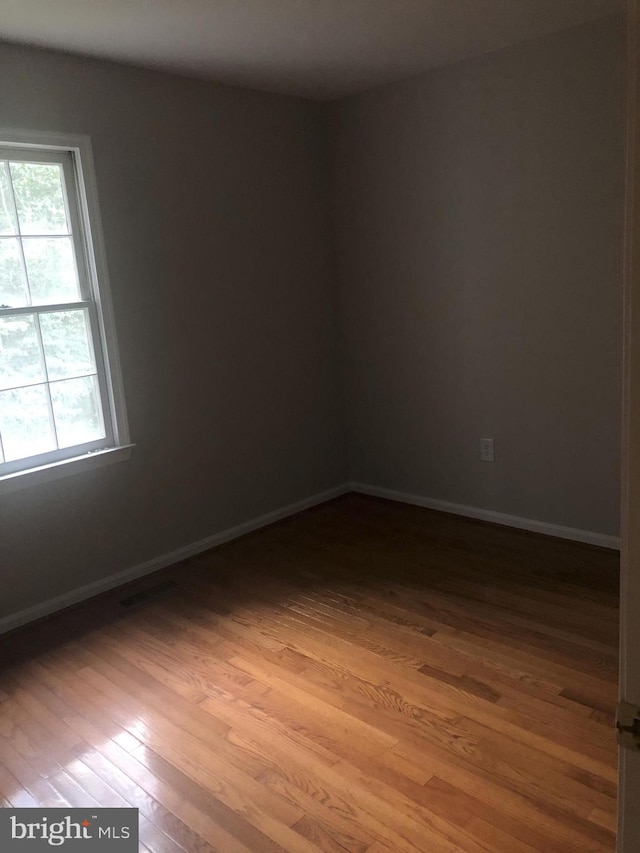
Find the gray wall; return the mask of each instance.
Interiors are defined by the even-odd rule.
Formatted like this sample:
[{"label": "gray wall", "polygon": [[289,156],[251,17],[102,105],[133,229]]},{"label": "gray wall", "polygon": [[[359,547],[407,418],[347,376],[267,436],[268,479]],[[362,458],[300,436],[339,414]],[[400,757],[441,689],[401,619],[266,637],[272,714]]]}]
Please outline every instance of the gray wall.
[{"label": "gray wall", "polygon": [[[345,347],[351,479],[418,495],[608,534],[618,532],[619,411],[621,359],[621,236],[623,183],[622,22],[607,19],[453,66],[327,107],[332,125],[336,227]],[[479,462],[479,438],[495,438],[496,463]]]},{"label": "gray wall", "polygon": [[346,476],[338,369],[336,293],[327,196],[327,166],[321,107],[308,102],[201,83],[105,63],[11,47],[0,47],[0,126],[91,134],[132,438],[138,444],[130,461],[0,497],[0,617],[149,559],[343,482]]},{"label": "gray wall", "polygon": [[[618,456],[620,377],[620,274],[623,171],[621,23],[610,19],[515,47],[335,104],[320,105],[29,49],[0,46],[0,126],[91,134],[92,138],[132,436],[137,446],[131,461],[0,497],[0,617],[132,566],[350,479],[401,491],[608,534],[618,531]],[[479,462],[479,437],[495,438],[497,459],[493,465]]]}]

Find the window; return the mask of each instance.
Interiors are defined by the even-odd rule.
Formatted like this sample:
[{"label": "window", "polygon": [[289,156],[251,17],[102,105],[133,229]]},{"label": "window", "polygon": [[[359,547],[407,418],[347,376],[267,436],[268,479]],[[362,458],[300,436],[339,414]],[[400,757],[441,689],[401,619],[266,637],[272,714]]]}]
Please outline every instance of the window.
[{"label": "window", "polygon": [[90,200],[86,178],[91,159],[87,139],[75,140],[76,145],[35,144],[22,136],[0,143],[0,483],[19,474],[58,466],[63,462],[127,445],[126,423],[115,350],[115,339],[106,289],[106,272],[98,254],[95,198]]}]

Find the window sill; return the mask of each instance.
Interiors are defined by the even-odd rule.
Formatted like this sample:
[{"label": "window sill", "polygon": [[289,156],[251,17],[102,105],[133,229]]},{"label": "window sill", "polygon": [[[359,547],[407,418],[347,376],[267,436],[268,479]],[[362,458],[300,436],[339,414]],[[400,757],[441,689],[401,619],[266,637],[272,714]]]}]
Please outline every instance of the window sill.
[{"label": "window sill", "polygon": [[134,445],[130,444],[89,453],[76,457],[0,477],[0,496],[9,493],[66,477],[114,463],[127,460],[130,458]]}]

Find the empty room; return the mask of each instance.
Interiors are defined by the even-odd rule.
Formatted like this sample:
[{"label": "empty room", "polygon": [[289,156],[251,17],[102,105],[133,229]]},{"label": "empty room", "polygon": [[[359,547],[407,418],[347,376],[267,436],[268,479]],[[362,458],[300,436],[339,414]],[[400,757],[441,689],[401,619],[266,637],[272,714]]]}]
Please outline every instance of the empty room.
[{"label": "empty room", "polygon": [[640,654],[635,650],[640,600],[640,183],[634,155],[640,144],[640,11],[632,0],[437,0],[112,0],[100,4],[22,0],[0,8],[0,848],[220,853],[577,853],[640,850]]}]

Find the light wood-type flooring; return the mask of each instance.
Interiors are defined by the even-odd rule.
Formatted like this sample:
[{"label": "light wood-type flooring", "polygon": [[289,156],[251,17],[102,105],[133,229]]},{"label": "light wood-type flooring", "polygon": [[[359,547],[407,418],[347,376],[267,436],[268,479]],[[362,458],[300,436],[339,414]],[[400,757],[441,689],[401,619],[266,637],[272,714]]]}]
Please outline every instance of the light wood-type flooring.
[{"label": "light wood-type flooring", "polygon": [[260,853],[322,851],[425,853],[504,851],[508,853],[582,853],[615,850],[616,756],[613,715],[616,701],[618,572],[616,553],[362,496],[350,494],[0,639],[0,806],[138,806],[142,849],[162,853]]}]

